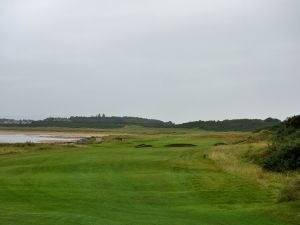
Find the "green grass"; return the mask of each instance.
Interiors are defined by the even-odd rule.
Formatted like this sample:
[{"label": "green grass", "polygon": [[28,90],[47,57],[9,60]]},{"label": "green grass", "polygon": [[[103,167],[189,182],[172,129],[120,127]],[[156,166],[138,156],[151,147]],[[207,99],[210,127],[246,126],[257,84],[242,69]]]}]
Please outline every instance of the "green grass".
[{"label": "green grass", "polygon": [[[136,137],[128,136],[123,142],[108,137],[104,144],[74,147],[58,146],[42,147],[36,146],[28,147],[23,151],[0,155],[0,224],[7,225],[80,225],[210,225],[278,225],[297,224],[299,202],[277,204],[273,192],[251,179],[231,173],[218,166],[216,162],[203,156],[212,149],[214,143],[227,140],[214,135],[212,138],[188,137],[184,135],[148,135]],[[187,148],[167,148],[163,146],[172,143],[192,143],[198,146]],[[134,148],[140,143],[151,144],[152,148]]]}]

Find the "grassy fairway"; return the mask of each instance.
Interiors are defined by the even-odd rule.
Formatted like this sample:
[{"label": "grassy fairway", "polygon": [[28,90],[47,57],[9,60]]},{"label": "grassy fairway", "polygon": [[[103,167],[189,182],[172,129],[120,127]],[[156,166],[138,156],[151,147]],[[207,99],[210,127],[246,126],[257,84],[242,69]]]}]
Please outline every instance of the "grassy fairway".
[{"label": "grassy fairway", "polygon": [[[226,172],[213,161],[205,156],[217,140],[213,138],[197,139],[169,136],[162,137],[129,137],[123,141],[119,141],[111,139],[100,145],[95,145],[76,147],[66,147],[58,146],[48,149],[32,150],[11,154],[0,155],[0,224],[7,225],[105,225],[234,225],[272,225],[297,224],[296,220],[288,219],[281,213],[282,209],[289,211],[293,217],[299,203],[287,204],[274,204],[274,192],[268,190],[251,179]],[[174,148],[167,148],[163,145],[180,142],[197,144],[197,147]],[[153,145],[149,148],[135,148],[134,146],[145,143]]]}]

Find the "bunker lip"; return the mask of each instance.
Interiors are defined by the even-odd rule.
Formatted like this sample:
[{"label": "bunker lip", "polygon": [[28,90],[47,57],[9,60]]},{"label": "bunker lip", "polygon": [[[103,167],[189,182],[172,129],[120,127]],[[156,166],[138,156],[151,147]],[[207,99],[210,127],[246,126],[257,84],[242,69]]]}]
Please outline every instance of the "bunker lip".
[{"label": "bunker lip", "polygon": [[214,146],[220,146],[229,145],[227,143],[223,142],[217,142],[219,143],[215,143]]},{"label": "bunker lip", "polygon": [[175,144],[170,144],[164,146],[166,147],[195,147],[197,146],[193,144],[181,143],[173,143]]}]

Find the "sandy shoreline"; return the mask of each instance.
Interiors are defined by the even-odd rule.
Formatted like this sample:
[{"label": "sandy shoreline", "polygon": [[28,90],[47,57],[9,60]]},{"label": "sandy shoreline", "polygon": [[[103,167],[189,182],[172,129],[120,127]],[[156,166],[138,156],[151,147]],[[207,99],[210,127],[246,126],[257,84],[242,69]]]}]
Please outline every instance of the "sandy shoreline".
[{"label": "sandy shoreline", "polygon": [[122,135],[121,133],[111,132],[103,132],[99,131],[91,132],[73,131],[75,132],[69,131],[37,131],[19,130],[0,130],[0,135],[37,135],[54,137],[63,138],[79,138],[95,136],[98,137],[103,137],[113,135]]}]

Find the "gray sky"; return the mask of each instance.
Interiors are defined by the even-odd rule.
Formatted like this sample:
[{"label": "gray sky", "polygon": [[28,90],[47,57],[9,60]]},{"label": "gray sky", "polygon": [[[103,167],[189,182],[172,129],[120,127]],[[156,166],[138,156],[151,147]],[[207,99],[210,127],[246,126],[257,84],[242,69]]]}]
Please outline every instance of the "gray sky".
[{"label": "gray sky", "polygon": [[0,0],[0,117],[41,119],[50,116],[91,115],[102,112],[108,115],[132,115],[178,122],[196,120],[242,118],[265,118],[270,116],[283,119],[291,115],[300,114],[300,0],[144,0],[108,0]]}]

